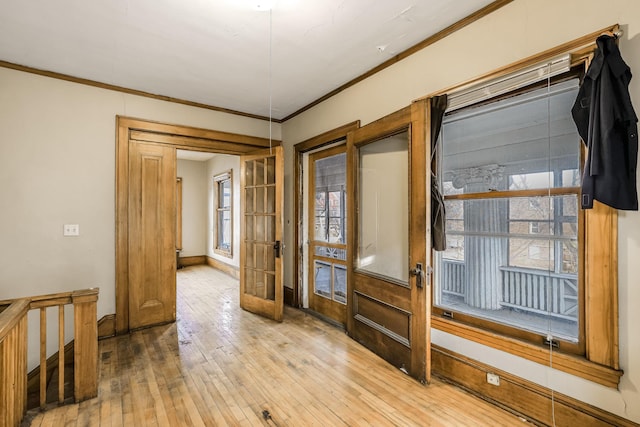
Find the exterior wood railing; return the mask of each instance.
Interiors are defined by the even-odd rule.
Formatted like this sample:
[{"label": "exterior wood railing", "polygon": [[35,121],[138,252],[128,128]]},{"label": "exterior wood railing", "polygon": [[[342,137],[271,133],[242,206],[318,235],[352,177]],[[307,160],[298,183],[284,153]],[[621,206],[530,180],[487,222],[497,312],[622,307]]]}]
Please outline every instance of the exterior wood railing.
[{"label": "exterior wood railing", "polygon": [[[578,294],[578,280],[576,275],[550,272],[528,268],[501,266],[500,305],[504,307],[511,307],[537,314],[541,314],[572,321],[577,320]],[[445,259],[442,263],[442,292],[446,294],[464,297],[466,288],[465,266],[463,261]]]},{"label": "exterior wood railing", "polygon": [[5,402],[4,407],[5,411],[0,412],[0,426],[18,426],[23,418],[26,410],[27,394],[27,314],[29,310],[40,310],[40,363],[39,367],[40,383],[40,407],[46,406],[47,354],[47,308],[58,308],[58,403],[64,402],[64,378],[65,370],[64,347],[65,305],[74,305],[74,400],[78,402],[97,396],[98,372],[97,313],[98,287],[84,290],[3,301],[0,301],[0,307],[5,307],[0,313],[0,402]]}]

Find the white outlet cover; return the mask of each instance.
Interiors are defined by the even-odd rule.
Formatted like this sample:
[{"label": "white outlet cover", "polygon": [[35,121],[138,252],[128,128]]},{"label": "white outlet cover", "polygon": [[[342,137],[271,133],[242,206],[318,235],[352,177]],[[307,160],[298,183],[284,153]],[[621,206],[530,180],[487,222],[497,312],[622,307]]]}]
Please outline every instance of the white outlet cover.
[{"label": "white outlet cover", "polygon": [[77,224],[65,224],[63,227],[63,236],[79,236],[79,225]]},{"label": "white outlet cover", "polygon": [[500,376],[492,373],[487,373],[487,381],[488,383],[493,385],[498,386],[500,385]]}]

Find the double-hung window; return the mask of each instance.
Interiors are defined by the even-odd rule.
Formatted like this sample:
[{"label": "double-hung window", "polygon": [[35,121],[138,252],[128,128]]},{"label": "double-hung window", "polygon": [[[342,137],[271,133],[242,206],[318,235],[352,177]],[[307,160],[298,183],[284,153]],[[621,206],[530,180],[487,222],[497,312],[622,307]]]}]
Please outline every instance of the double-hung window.
[{"label": "double-hung window", "polygon": [[231,172],[227,172],[214,177],[214,186],[217,194],[216,201],[216,217],[215,250],[219,253],[228,256],[232,256],[232,235],[233,231],[232,224],[232,179]]},{"label": "double-hung window", "polygon": [[538,63],[531,61],[528,67],[465,84],[449,92],[449,106],[444,118],[434,164],[437,180],[444,197],[446,212],[446,250],[434,254],[433,327],[543,364],[549,364],[549,351],[557,352],[552,359],[554,368],[615,388],[621,374],[618,364],[617,283],[617,218],[615,210],[596,202],[593,210],[580,210],[581,172],[586,152],[570,113],[589,59],[585,49],[574,54],[555,57],[541,55]]}]

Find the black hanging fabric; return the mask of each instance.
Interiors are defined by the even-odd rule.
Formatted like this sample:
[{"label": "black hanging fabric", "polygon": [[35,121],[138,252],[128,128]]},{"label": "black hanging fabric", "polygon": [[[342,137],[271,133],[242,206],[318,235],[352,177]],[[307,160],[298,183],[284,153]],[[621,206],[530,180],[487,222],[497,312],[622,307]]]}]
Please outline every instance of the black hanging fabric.
[{"label": "black hanging fabric", "polygon": [[[439,187],[437,178],[433,171],[431,173],[431,226],[432,248],[437,251],[444,251],[446,247],[445,218],[445,208],[444,199]],[[437,148],[437,144],[442,125],[444,115],[448,104],[447,95],[435,96],[430,99],[431,113],[430,121],[431,147],[431,164],[433,165]]]},{"label": "black hanging fabric", "polygon": [[589,150],[582,178],[582,196],[581,205],[583,209],[593,208],[593,201],[597,200],[616,209],[629,210],[638,210],[636,171],[638,150],[637,127],[637,117],[633,108],[628,90],[628,86],[632,76],[630,69],[622,58],[614,37],[604,35],[597,38],[597,49],[585,77],[572,110],[572,114],[579,134]]}]

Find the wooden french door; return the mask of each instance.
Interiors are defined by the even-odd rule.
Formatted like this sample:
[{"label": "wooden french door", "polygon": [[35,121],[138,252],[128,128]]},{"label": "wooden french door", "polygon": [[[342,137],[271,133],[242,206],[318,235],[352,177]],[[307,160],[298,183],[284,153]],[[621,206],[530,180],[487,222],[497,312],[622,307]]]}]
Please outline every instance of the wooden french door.
[{"label": "wooden french door", "polygon": [[309,230],[308,267],[309,275],[308,286],[309,308],[341,324],[346,326],[347,306],[347,255],[346,232],[346,144],[311,154],[309,160]]},{"label": "wooden french door", "polygon": [[129,292],[129,328],[133,329],[175,321],[176,317],[176,224],[176,157],[175,148],[163,145],[130,141],[129,148],[128,254]]},{"label": "wooden french door", "polygon": [[282,320],[283,311],[282,238],[283,179],[284,173],[282,147],[278,146],[247,155],[241,156],[241,225],[240,284],[240,304],[243,309],[278,321]]},{"label": "wooden french door", "polygon": [[349,276],[352,291],[349,295],[350,314],[347,327],[352,337],[403,371],[423,382],[430,380],[429,326],[430,314],[430,266],[428,230],[427,191],[430,176],[427,172],[428,151],[425,102],[416,102],[411,106],[353,132],[348,136],[349,162],[352,166],[348,188],[349,197],[350,233],[354,254]]}]

